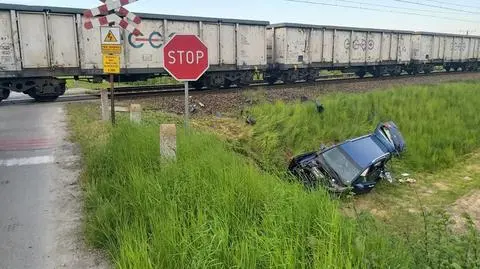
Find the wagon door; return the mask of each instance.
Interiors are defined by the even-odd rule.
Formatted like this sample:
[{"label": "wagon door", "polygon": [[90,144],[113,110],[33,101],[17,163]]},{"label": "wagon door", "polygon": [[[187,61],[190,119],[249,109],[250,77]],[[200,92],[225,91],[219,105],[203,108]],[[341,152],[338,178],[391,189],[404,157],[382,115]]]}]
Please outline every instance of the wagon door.
[{"label": "wagon door", "polygon": [[51,62],[53,67],[79,67],[78,47],[76,25],[74,15],[68,15],[50,14],[48,17],[48,28],[50,35]]},{"label": "wagon door", "polygon": [[49,67],[49,58],[47,36],[46,15],[43,13],[34,13],[18,12],[18,20],[21,52],[23,65],[24,68],[34,68]]},{"label": "wagon door", "polygon": [[16,64],[14,43],[14,39],[12,35],[12,21],[9,12],[0,12],[0,71],[9,71],[16,70]]}]

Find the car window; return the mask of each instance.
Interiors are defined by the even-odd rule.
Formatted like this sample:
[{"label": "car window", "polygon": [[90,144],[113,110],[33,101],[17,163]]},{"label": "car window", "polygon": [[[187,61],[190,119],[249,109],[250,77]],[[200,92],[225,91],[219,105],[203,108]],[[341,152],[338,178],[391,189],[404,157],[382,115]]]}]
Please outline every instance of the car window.
[{"label": "car window", "polygon": [[350,184],[356,177],[361,171],[342,151],[338,148],[334,148],[322,154],[326,162],[338,175],[344,184]]},{"label": "car window", "polygon": [[365,177],[368,173],[370,169],[368,168],[360,175],[363,177]]},{"label": "car window", "polygon": [[391,142],[393,145],[393,143],[392,140],[393,141],[391,132],[390,131],[388,128],[382,128],[383,134],[388,138],[389,142]]}]

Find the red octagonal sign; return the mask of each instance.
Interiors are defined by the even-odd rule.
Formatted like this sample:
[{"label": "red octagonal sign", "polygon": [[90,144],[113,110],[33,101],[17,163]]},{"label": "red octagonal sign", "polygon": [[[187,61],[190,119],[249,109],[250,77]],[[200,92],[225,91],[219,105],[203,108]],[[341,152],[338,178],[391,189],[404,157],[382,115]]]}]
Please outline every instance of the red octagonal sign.
[{"label": "red octagonal sign", "polygon": [[196,35],[176,34],[167,42],[163,49],[164,55],[164,67],[177,81],[196,81],[209,69],[208,52],[208,48]]}]

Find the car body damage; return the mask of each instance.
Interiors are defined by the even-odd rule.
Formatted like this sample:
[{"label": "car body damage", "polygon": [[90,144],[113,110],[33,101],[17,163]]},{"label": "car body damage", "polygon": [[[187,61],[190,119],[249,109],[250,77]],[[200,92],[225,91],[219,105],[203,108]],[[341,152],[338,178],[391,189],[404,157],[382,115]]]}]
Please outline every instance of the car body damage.
[{"label": "car body damage", "polygon": [[373,133],[368,135],[349,140],[335,146],[324,148],[317,152],[311,152],[300,155],[292,159],[289,165],[289,171],[299,178],[306,187],[313,188],[321,186],[332,192],[340,193],[348,191],[352,191],[356,193],[366,193],[372,190],[379,181],[383,179],[392,181],[390,174],[386,169],[386,165],[391,158],[395,156],[399,156],[405,149],[405,141],[398,128],[394,122],[387,122],[379,124]]}]

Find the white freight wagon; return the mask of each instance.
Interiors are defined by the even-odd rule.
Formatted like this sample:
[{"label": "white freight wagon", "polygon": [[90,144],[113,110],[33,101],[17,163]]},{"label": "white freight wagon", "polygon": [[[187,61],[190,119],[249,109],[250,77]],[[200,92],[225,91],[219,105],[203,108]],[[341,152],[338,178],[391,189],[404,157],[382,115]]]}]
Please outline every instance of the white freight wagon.
[{"label": "white freight wagon", "polygon": [[417,67],[417,72],[422,70],[428,72],[432,70],[435,65],[443,65],[446,70],[449,71],[453,68],[455,70],[461,69],[466,70],[476,70],[478,66],[477,62],[480,56],[480,37],[476,36],[471,36],[447,34],[420,32],[416,32],[412,39],[412,46],[413,50],[412,57],[413,62]]},{"label": "white freight wagon", "polygon": [[[65,80],[56,78],[63,76],[82,76],[87,75],[101,78],[103,74],[100,33],[100,28],[89,30],[85,29],[82,14],[84,10],[68,8],[0,4],[0,101],[6,98],[11,91],[26,93],[38,100],[54,100],[65,92]],[[263,70],[267,67],[266,44],[266,27],[269,22],[242,20],[194,17],[151,14],[138,14],[142,19],[141,30],[144,35],[138,38],[122,29],[123,41],[121,72],[123,81],[140,79],[164,73],[162,47],[173,33],[184,33],[197,35],[208,45],[210,68],[195,86],[200,87],[205,84],[211,87],[219,87],[224,85],[250,83],[256,70]]]},{"label": "white freight wagon", "polygon": [[319,69],[353,71],[362,77],[368,72],[378,76],[386,72],[396,75],[400,74],[403,66],[409,65],[411,58],[411,40],[414,32],[329,26],[283,23],[269,26],[267,32],[268,53],[270,68],[279,70],[278,75],[274,73],[268,80],[272,81],[279,79],[288,82],[299,80],[314,80],[318,75]]}]

